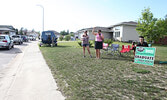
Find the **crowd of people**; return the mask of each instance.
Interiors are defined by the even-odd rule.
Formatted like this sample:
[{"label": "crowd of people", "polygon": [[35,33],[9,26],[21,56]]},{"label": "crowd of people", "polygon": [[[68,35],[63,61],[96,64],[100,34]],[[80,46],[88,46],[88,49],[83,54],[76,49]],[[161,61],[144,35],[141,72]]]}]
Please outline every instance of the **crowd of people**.
[{"label": "crowd of people", "polygon": [[[100,59],[100,50],[103,49],[103,43],[104,37],[102,33],[101,34],[101,30],[98,30],[97,34],[95,31],[95,27],[94,29],[93,27],[92,34],[95,35],[95,44],[96,58],[99,59]],[[83,57],[87,57],[85,55],[85,49],[86,47],[89,54],[90,57],[92,58],[92,57],[89,47],[89,37],[87,33],[87,31],[85,31],[81,39],[82,40],[83,52]],[[136,48],[137,46],[148,47],[148,45],[145,41],[144,43],[144,37],[143,36],[139,36],[139,43],[137,44],[134,42],[132,42],[132,46],[131,50],[133,50],[133,54],[135,55]]]}]

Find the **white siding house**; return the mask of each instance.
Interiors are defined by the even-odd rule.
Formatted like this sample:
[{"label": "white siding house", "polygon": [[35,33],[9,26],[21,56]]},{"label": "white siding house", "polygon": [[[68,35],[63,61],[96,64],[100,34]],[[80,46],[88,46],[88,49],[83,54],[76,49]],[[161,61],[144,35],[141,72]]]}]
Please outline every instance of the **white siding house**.
[{"label": "white siding house", "polygon": [[7,34],[11,36],[14,35],[16,35],[16,32],[14,27],[10,25],[0,25],[0,34]]},{"label": "white siding house", "polygon": [[114,33],[113,32],[113,37],[114,39],[119,41],[130,42],[134,41],[138,42],[139,40],[139,36],[137,30],[136,32],[136,27],[137,23],[132,21],[128,22],[123,22],[112,26],[109,28],[113,29]]},{"label": "white siding house", "polygon": [[[136,32],[136,28],[137,22],[130,21],[128,22],[122,22],[118,24],[113,25],[109,27],[95,27],[95,32],[97,32],[97,30],[101,30],[103,35],[104,35],[104,39],[112,39],[125,42],[131,42],[133,41],[138,42],[139,40],[139,36],[137,30]],[[82,29],[76,32],[77,35],[79,39],[81,38],[85,30],[89,31],[88,32],[88,34],[90,38],[90,40],[94,40],[95,38],[95,37],[92,33],[93,28],[85,28],[83,29]]]}]

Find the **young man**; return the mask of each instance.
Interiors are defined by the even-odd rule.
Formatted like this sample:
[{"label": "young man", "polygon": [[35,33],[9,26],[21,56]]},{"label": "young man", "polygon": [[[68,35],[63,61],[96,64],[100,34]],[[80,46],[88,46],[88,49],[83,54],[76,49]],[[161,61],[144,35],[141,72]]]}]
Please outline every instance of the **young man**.
[{"label": "young man", "polygon": [[137,45],[137,46],[148,47],[148,45],[145,41],[144,43],[144,37],[143,36],[139,36],[139,41],[140,41]]}]

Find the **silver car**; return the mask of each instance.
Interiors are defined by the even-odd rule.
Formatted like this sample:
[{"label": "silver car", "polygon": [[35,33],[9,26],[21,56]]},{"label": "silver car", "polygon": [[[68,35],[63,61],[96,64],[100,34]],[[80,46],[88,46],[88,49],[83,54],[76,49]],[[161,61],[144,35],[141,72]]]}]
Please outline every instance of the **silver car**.
[{"label": "silver car", "polygon": [[15,44],[17,43],[18,44],[22,44],[23,42],[23,38],[21,38],[21,35],[13,35],[12,37]]},{"label": "silver car", "polygon": [[14,47],[14,45],[13,41],[11,37],[8,36],[10,35],[0,35],[0,48],[5,48],[9,50]]}]

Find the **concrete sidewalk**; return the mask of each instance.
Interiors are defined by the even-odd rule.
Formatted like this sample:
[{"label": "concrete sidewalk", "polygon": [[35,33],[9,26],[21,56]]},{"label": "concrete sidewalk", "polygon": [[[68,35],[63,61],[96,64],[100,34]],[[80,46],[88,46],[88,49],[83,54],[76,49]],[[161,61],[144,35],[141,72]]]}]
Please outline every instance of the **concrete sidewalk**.
[{"label": "concrete sidewalk", "polygon": [[0,81],[0,100],[64,100],[65,98],[66,97],[62,96],[61,92],[57,90],[58,88],[52,76],[51,72],[46,63],[39,49],[37,43],[39,42],[35,41],[29,45],[27,46],[23,52],[23,53],[18,54],[14,60],[10,63],[6,69],[4,69],[3,74],[1,71],[0,76],[1,74]]}]

